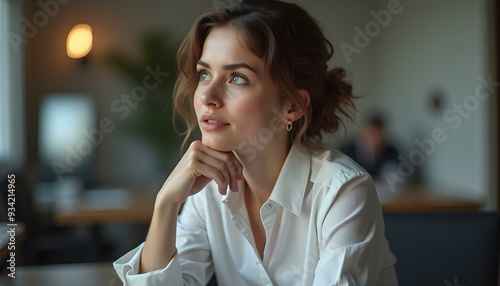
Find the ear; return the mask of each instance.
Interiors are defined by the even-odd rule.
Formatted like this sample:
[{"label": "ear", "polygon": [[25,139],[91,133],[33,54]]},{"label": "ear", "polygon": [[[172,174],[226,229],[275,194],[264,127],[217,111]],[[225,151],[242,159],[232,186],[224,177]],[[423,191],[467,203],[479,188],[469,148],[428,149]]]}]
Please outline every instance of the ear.
[{"label": "ear", "polygon": [[[304,115],[302,110],[299,108],[294,104],[290,103],[287,107],[289,108],[286,112],[286,118],[295,121],[299,119]],[[306,90],[302,89],[301,88],[298,92],[304,105],[308,107],[310,103],[310,98],[309,94]]]}]

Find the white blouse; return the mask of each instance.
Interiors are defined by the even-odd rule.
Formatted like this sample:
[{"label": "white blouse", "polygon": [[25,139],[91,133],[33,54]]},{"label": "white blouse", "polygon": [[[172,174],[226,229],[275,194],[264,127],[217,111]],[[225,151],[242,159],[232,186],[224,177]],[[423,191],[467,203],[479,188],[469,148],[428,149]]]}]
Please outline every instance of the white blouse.
[{"label": "white blouse", "polygon": [[297,146],[292,146],[270,197],[260,210],[262,222],[265,229],[266,241],[263,259],[258,256],[244,200],[243,191],[220,196],[213,180],[201,192],[188,198],[178,219],[176,248],[177,252],[166,268],[137,275],[143,243],[114,262],[114,268],[125,285],[205,285],[215,272],[219,285],[369,285],[398,285],[394,267],[395,259],[385,238],[383,217],[371,177],[359,166],[340,152],[326,152],[319,156],[313,156],[300,150]]}]

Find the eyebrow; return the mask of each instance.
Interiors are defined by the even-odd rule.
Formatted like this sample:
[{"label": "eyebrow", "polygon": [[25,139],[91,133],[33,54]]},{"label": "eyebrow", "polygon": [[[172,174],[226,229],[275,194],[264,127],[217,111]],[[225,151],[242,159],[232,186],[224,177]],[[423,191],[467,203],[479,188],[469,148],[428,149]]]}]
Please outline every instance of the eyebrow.
[{"label": "eyebrow", "polygon": [[[250,70],[257,74],[258,74],[257,70],[253,68],[249,65],[245,63],[237,63],[233,64],[225,65],[222,66],[223,70],[232,70],[240,68],[245,68]],[[201,60],[200,60],[196,63],[204,67],[209,68],[210,68],[210,65],[207,63]]]}]

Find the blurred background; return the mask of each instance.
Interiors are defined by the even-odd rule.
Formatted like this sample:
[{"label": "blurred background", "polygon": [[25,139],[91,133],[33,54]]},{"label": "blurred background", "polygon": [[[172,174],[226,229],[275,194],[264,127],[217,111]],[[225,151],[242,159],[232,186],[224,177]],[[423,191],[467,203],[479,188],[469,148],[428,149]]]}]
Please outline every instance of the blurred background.
[{"label": "blurred background", "polygon": [[[0,0],[0,167],[3,201],[0,217],[2,221],[8,221],[8,174],[15,174],[15,220],[22,223],[17,265],[32,265],[79,262],[113,261],[144,240],[156,193],[180,157],[180,140],[172,128],[171,97],[176,75],[174,61],[177,47],[196,17],[209,7],[220,5],[219,1],[189,0],[184,1],[156,0],[133,1],[61,0],[22,1]],[[335,51],[329,67],[341,66],[346,69],[358,98],[355,122],[328,138],[333,147],[352,156],[375,177],[378,192],[385,211],[398,210],[454,209],[499,210],[498,183],[499,174],[498,132],[498,6],[494,0],[400,1],[393,0],[317,1],[293,0],[301,5],[318,20]],[[85,31],[90,29],[92,37],[91,48],[85,48]],[[83,49],[81,58],[69,49],[74,43]]]}]

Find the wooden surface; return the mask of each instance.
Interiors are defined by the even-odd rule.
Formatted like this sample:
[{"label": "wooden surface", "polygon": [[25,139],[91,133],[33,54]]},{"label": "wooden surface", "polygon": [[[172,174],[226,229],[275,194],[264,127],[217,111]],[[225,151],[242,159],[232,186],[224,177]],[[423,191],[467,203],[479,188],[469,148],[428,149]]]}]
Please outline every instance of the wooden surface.
[{"label": "wooden surface", "polygon": [[35,266],[20,266],[16,267],[15,279],[7,277],[5,273],[0,277],[0,285],[25,286],[76,286],[117,286],[122,285],[112,266],[112,262],[106,262],[104,263],[88,263],[66,264]]},{"label": "wooden surface", "polygon": [[[54,223],[60,226],[68,226],[85,224],[98,225],[114,222],[139,223],[149,223],[151,219],[153,211],[154,201],[156,193],[148,190],[141,190],[141,188],[129,188],[131,189],[100,190],[96,190],[86,193],[74,202],[61,205],[55,208],[53,215]],[[383,212],[402,211],[480,211],[481,205],[477,202],[471,201],[437,193],[422,187],[415,187],[393,193],[381,200]]]},{"label": "wooden surface", "polygon": [[59,226],[68,226],[85,224],[98,225],[114,222],[139,223],[149,223],[152,217],[155,195],[157,194],[145,189],[133,188],[127,189],[111,189],[86,191],[73,202],[68,202],[55,206],[53,213],[53,219],[55,224]]},{"label": "wooden surface", "polygon": [[381,203],[382,209],[385,212],[434,211],[478,211],[481,209],[481,205],[477,202],[471,201],[450,196],[427,192],[406,192],[404,193],[396,194],[392,197]]}]

